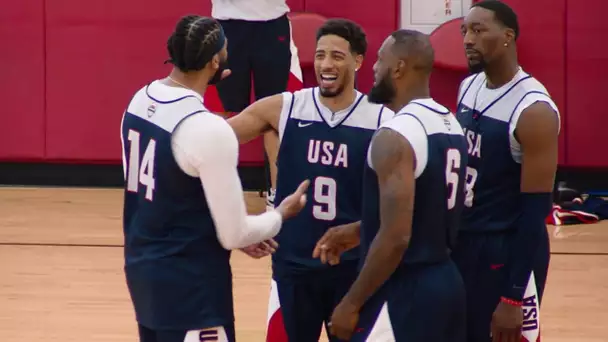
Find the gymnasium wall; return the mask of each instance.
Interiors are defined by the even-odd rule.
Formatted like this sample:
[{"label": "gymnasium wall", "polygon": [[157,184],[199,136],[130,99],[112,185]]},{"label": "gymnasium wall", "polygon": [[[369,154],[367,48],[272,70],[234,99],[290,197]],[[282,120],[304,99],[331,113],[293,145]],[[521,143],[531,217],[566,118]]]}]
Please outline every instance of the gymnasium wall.
[{"label": "gymnasium wall", "polygon": [[[0,73],[3,79],[0,97],[3,108],[0,114],[0,161],[30,161],[116,164],[120,162],[119,124],[122,113],[133,93],[151,79],[163,77],[170,68],[162,63],[166,58],[165,42],[177,18],[187,13],[210,14],[210,1],[178,0],[170,3],[130,0],[83,1],[77,0],[21,0],[5,3],[0,14],[0,39],[5,45],[0,58]],[[599,104],[603,94],[602,82],[608,75],[608,49],[600,43],[608,29],[608,21],[603,18],[608,3],[600,0],[554,0],[549,6],[540,0],[510,0],[510,4],[519,12],[523,35],[518,44],[523,67],[546,84],[563,113],[560,162],[564,166],[608,167],[608,151],[595,147],[601,142],[608,123],[608,117]],[[386,35],[399,26],[399,0],[290,0],[292,11],[316,12],[327,17],[347,17],[363,25],[370,39],[369,53],[359,76],[359,88],[366,92],[372,84],[372,67],[376,52]],[[432,93],[442,102],[451,106],[455,104],[457,85],[467,73],[438,69],[432,79]],[[248,153],[243,153],[242,160],[255,163],[247,158]]]}]

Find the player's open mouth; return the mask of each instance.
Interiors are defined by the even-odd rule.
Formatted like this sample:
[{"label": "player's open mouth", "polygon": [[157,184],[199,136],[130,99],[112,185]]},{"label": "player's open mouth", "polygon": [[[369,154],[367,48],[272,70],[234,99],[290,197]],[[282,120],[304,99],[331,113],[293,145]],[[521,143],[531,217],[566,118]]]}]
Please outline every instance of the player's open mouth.
[{"label": "player's open mouth", "polygon": [[328,87],[332,86],[335,82],[337,79],[337,75],[327,74],[322,74],[320,75],[321,81],[321,86]]}]

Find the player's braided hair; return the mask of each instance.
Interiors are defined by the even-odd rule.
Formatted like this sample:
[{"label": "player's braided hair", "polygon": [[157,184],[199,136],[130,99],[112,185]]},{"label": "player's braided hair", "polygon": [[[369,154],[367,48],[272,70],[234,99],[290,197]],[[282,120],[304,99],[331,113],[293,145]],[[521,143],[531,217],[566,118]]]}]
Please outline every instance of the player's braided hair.
[{"label": "player's braided hair", "polygon": [[195,15],[187,15],[180,19],[176,26],[174,31],[167,41],[167,48],[170,58],[167,62],[174,64],[180,71],[184,72],[201,70],[219,50],[217,47],[220,36],[223,35],[221,26],[215,19],[207,17],[203,17]]}]

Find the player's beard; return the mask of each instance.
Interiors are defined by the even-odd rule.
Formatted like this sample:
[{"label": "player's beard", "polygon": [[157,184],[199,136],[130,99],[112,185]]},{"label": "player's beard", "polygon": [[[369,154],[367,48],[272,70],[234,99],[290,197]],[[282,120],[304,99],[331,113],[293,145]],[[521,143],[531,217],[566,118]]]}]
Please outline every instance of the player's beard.
[{"label": "player's beard", "polygon": [[228,63],[227,59],[222,59],[224,60],[220,60],[218,69],[211,79],[208,82],[209,85],[214,85],[218,83],[222,80],[222,72],[228,68]]},{"label": "player's beard", "polygon": [[320,95],[324,97],[329,98],[335,97],[339,95],[343,92],[345,87],[344,84],[342,84],[335,90],[325,89],[321,87],[319,87]]},{"label": "player's beard", "polygon": [[482,58],[475,63],[473,65],[469,60],[468,64],[468,68],[470,72],[470,73],[475,74],[480,73],[484,71],[487,65],[486,61]]},{"label": "player's beard", "polygon": [[389,77],[390,73],[390,68],[381,79],[380,81],[373,85],[373,86],[368,94],[368,98],[369,102],[384,105],[389,104],[393,100],[396,95],[396,91]]},{"label": "player's beard", "polygon": [[342,94],[345,88],[345,84],[349,81],[347,76],[345,74],[343,83],[339,84],[337,88],[334,90],[328,89],[322,88],[324,87],[319,86],[319,90],[320,96],[328,98],[332,98]]}]

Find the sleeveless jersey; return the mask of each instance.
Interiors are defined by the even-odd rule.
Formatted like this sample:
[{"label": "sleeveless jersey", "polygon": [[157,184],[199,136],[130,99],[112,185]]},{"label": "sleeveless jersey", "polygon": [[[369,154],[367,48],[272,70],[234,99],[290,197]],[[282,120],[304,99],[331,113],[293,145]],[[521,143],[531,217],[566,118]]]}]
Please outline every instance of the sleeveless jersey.
[{"label": "sleeveless jersey", "polygon": [[[393,113],[388,108],[368,102],[367,96],[357,92],[356,100],[350,108],[333,115],[319,102],[319,88],[308,88],[296,92],[283,94],[283,107],[279,128],[280,144],[277,166],[277,184],[275,205],[279,204],[286,196],[293,192],[302,181],[309,179],[311,183],[307,195],[307,204],[300,214],[293,218],[285,221],[279,234],[276,239],[280,246],[273,256],[273,271],[277,274],[296,273],[300,271],[327,267],[318,260],[312,258],[312,253],[317,242],[329,228],[361,220],[362,172],[368,145],[375,130],[386,119],[392,117]],[[358,251],[354,249],[343,255],[342,261],[358,259]]]},{"label": "sleeveless jersey", "polygon": [[173,156],[171,140],[172,134],[183,119],[198,113],[207,113],[199,95],[186,89],[166,87],[156,81],[136,93],[124,115],[122,126],[123,157],[126,182],[124,200],[125,271],[138,322],[151,329],[176,329],[183,330],[233,324],[231,269],[229,263],[230,253],[221,246],[217,238],[214,224],[199,178],[189,176],[181,170]]},{"label": "sleeveless jersey", "polygon": [[[409,102],[393,119],[380,126],[396,131],[408,140],[414,151],[416,159],[415,180],[415,198],[410,242],[401,262],[410,265],[420,265],[443,262],[448,259],[457,234],[464,200],[464,180],[467,158],[466,141],[461,127],[454,116],[448,109],[431,99],[420,99]],[[361,231],[361,252],[366,256],[370,246],[380,228],[380,197],[377,174],[372,163],[370,146],[365,170],[363,204],[363,215]]]},{"label": "sleeveless jersey", "polygon": [[461,85],[459,95],[457,117],[464,130],[468,145],[469,162],[467,169],[467,182],[465,188],[466,195],[462,229],[466,231],[503,231],[511,228],[520,215],[521,148],[514,134],[517,122],[522,112],[532,104],[541,101],[548,103],[559,116],[557,108],[543,85],[521,69],[510,82],[497,89],[486,88],[486,73],[475,74],[465,79]]}]

